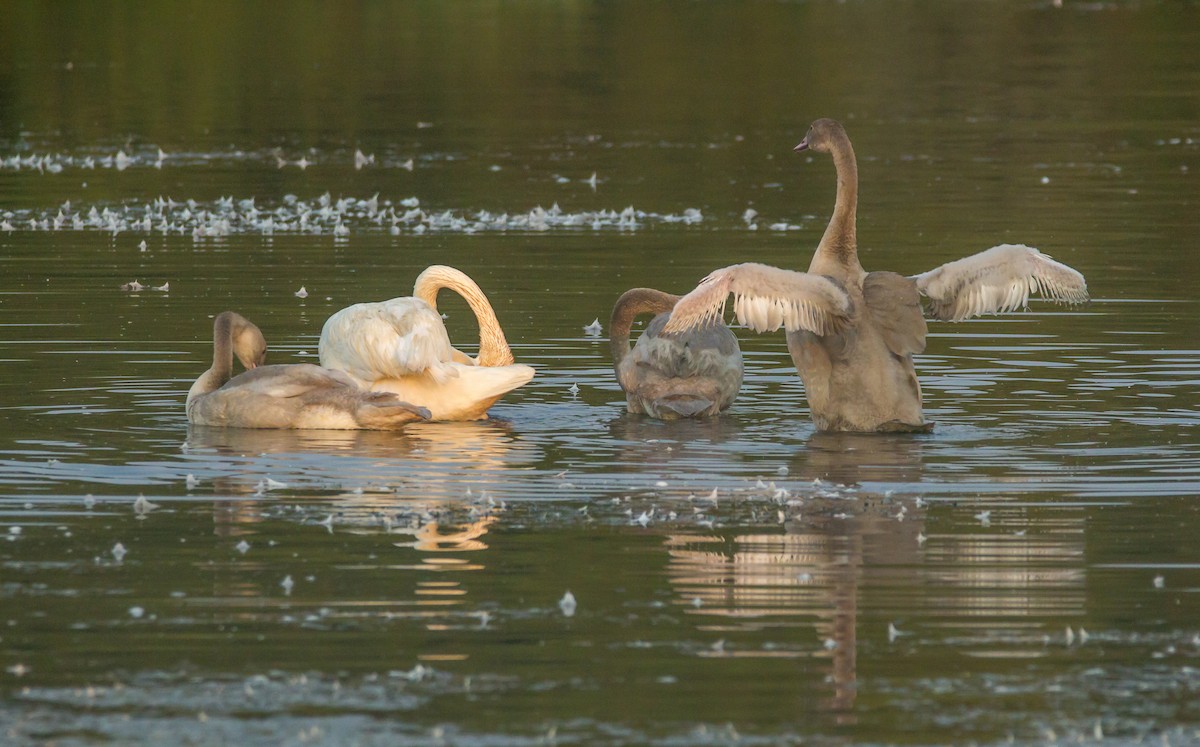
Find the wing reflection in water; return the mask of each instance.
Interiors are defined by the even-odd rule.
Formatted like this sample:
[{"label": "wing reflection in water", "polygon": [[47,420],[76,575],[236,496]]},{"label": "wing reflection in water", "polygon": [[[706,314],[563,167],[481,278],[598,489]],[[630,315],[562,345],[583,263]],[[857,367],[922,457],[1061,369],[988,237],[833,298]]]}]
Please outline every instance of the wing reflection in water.
[{"label": "wing reflection in water", "polygon": [[[832,690],[820,703],[843,723],[854,723],[859,674],[859,653],[896,645],[920,647],[932,653],[911,666],[937,668],[951,645],[955,655],[1028,657],[1046,655],[1045,635],[1062,635],[1064,623],[1085,615],[1083,510],[1049,506],[1033,510],[996,500],[987,526],[977,519],[979,508],[936,502],[920,505],[912,499],[886,500],[876,494],[809,499],[801,517],[788,523],[782,532],[681,533],[666,537],[667,574],[679,605],[701,630],[728,640],[730,645],[703,655],[750,657],[789,657],[827,662],[821,687]],[[907,636],[893,641],[887,627],[897,620]]]}]

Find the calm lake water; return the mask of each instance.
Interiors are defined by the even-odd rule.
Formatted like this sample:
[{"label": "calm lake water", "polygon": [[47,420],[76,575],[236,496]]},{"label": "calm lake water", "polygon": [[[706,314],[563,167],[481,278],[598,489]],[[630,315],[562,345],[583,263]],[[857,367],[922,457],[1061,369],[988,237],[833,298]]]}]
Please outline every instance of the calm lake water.
[{"label": "calm lake water", "polygon": [[[0,736],[3,744],[697,744],[1200,743],[1200,399],[1200,5],[1182,2],[851,2],[611,2],[279,4],[3,3],[0,51]],[[583,330],[631,286],[686,292],[712,268],[747,260],[805,269],[834,202],[833,164],[790,150],[817,116],[843,120],[860,157],[859,236],[863,266],[912,274],[1003,242],[1032,244],[1086,274],[1094,301],[1073,309],[1035,301],[1028,312],[932,327],[918,364],[932,435],[867,436],[816,434],[782,336],[739,333],[748,372],[731,413],[706,422],[663,423],[626,414],[603,339]],[[210,364],[212,316],[235,308],[264,329],[274,362],[313,362],[323,319],[350,303],[407,295],[418,272],[434,262],[464,269],[489,293],[518,359],[539,372],[481,422],[417,425],[401,434],[190,429],[182,406],[188,386]],[[444,297],[452,339],[474,350],[475,326],[465,303]]]}]

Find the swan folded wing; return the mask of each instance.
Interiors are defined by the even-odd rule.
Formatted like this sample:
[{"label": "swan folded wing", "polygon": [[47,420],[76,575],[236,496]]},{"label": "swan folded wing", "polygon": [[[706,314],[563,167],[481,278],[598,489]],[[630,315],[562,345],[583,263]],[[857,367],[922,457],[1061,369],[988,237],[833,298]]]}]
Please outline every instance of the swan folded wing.
[{"label": "swan folded wing", "polygon": [[879,329],[890,352],[900,357],[922,352],[925,348],[927,328],[917,287],[913,280],[892,272],[872,272],[865,276],[863,284],[864,304],[875,329]]},{"label": "swan folded wing", "polygon": [[851,302],[846,292],[828,277],[786,270],[756,263],[745,263],[716,270],[703,280],[696,288],[678,301],[664,330],[668,334],[681,332],[722,320],[727,299],[733,294],[735,316],[740,323],[757,332],[774,331],[784,327],[788,332],[804,330],[820,335],[835,333],[844,328],[852,314]]},{"label": "swan folded wing", "polygon": [[1006,312],[1026,307],[1030,293],[1038,293],[1054,302],[1082,303],[1088,299],[1086,280],[1079,272],[1028,246],[1004,244],[941,266],[931,271],[912,277],[921,293],[927,296],[930,316],[942,320],[959,321],[975,315]]},{"label": "swan folded wing", "polygon": [[353,379],[342,372],[310,364],[279,364],[258,367],[243,373],[229,381],[222,389],[229,390],[235,389],[243,393],[260,395],[276,399],[286,399],[304,396],[315,391],[349,389],[356,392],[363,391]]},{"label": "swan folded wing", "polygon": [[454,359],[454,353],[440,315],[426,303],[414,298],[397,298],[386,302],[357,304],[337,312],[325,322],[319,346],[320,359],[323,366],[343,370],[366,382],[427,373],[436,381],[441,382],[458,374],[450,364]]}]

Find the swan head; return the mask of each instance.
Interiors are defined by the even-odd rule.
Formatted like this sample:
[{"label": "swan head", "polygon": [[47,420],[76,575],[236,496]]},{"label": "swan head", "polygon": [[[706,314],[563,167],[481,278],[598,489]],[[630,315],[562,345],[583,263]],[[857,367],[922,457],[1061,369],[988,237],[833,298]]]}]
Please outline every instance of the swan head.
[{"label": "swan head", "polygon": [[265,339],[258,327],[248,320],[239,316],[234,325],[232,337],[233,351],[244,367],[249,370],[261,365],[265,362],[267,347]]},{"label": "swan head", "polygon": [[797,153],[809,150],[822,153],[829,153],[833,148],[835,143],[847,139],[844,127],[837,121],[832,119],[824,118],[813,122],[804,138],[794,149]]}]

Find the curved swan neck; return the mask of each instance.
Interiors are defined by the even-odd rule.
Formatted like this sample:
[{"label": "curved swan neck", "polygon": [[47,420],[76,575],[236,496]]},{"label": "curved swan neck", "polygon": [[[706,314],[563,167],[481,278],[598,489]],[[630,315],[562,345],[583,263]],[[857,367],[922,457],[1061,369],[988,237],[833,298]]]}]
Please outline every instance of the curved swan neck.
[{"label": "curved swan neck", "polygon": [[218,315],[214,321],[213,332],[213,362],[211,367],[198,378],[189,391],[187,401],[189,405],[197,397],[217,390],[232,378],[233,364],[233,338],[239,321],[245,321],[242,317],[234,312],[225,311]]},{"label": "curved swan neck", "polygon": [[614,306],[609,326],[610,336],[610,347],[614,368],[619,372],[621,362],[629,352],[629,339],[633,321],[640,315],[649,313],[657,314],[671,311],[680,297],[649,288],[636,288],[625,292],[618,300]]},{"label": "curved swan neck", "polygon": [[443,288],[451,290],[463,297],[475,315],[479,327],[480,339],[479,352],[477,360],[478,365],[492,367],[514,364],[514,358],[494,311],[486,296],[476,283],[459,270],[446,266],[435,265],[428,268],[418,276],[414,286],[414,297],[424,301],[437,311],[437,294]]},{"label": "curved swan neck", "polygon": [[858,189],[858,175],[855,155],[849,137],[840,129],[831,137],[829,148],[833,158],[837,176],[837,191],[833,214],[819,244],[809,269],[810,273],[841,276],[847,269],[861,274],[862,269],[857,257],[856,216]]}]

